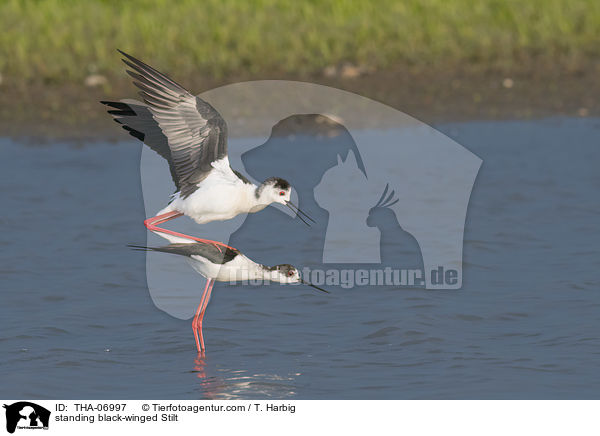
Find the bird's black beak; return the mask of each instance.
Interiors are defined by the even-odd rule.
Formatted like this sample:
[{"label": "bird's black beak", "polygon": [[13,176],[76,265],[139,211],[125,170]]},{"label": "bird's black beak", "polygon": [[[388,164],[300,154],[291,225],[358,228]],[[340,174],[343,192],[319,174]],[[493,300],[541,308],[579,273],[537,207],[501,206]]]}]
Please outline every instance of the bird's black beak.
[{"label": "bird's black beak", "polygon": [[286,204],[290,210],[292,210],[301,221],[305,224],[310,227],[310,225],[303,217],[303,216],[314,223],[317,223],[312,218],[302,211],[295,205],[290,201],[286,201]]},{"label": "bird's black beak", "polygon": [[303,280],[301,278],[300,281],[301,283],[314,288],[325,293],[330,293],[330,292],[319,287]]}]

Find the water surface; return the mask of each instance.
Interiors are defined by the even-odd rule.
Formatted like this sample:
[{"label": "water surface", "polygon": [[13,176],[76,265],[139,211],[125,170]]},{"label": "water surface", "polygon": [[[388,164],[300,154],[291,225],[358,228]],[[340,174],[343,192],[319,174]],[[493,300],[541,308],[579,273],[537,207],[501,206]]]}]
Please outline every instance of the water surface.
[{"label": "water surface", "polygon": [[[377,288],[333,289],[329,296],[294,287],[250,288],[216,285],[204,325],[208,351],[204,359],[196,356],[190,322],[174,318],[156,308],[147,294],[144,255],[126,249],[125,244],[146,242],[140,179],[140,146],[138,142],[28,145],[6,138],[0,140],[0,169],[3,231],[0,235],[1,320],[0,341],[2,380],[0,398],[283,398],[306,399],[520,398],[598,398],[600,390],[600,231],[600,171],[600,119],[552,119],[537,121],[476,122],[436,126],[483,159],[470,202],[465,233],[463,288],[455,292]],[[280,259],[290,247],[260,242],[240,232],[235,243]],[[198,276],[198,299],[205,282]]]}]

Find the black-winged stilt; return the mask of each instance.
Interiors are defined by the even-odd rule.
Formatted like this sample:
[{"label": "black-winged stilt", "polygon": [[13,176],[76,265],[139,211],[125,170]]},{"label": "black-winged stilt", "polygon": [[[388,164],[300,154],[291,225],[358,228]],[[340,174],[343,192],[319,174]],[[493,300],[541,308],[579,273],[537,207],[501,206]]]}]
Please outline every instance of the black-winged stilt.
[{"label": "black-winged stilt", "polygon": [[226,246],[222,249],[214,245],[213,241],[206,242],[200,241],[191,242],[187,239],[160,232],[156,232],[171,242],[169,245],[161,247],[150,247],[134,245],[128,246],[137,250],[161,252],[185,256],[196,271],[207,279],[203,293],[192,323],[193,330],[197,347],[199,353],[205,351],[202,329],[202,323],[205,311],[210,299],[214,281],[233,282],[255,280],[261,280],[292,284],[297,283],[305,284],[325,293],[329,292],[302,279],[299,272],[294,266],[287,264],[282,264],[270,267],[254,262],[238,250],[234,248]]},{"label": "black-winged stilt", "polygon": [[[140,140],[168,161],[170,172],[177,189],[167,206],[155,216],[143,222],[149,230],[192,239],[201,242],[209,241],[192,237],[158,227],[157,225],[185,214],[200,224],[218,220],[228,220],[242,213],[255,213],[275,202],[288,206],[306,224],[302,216],[315,222],[290,201],[291,187],[286,180],[275,177],[268,178],[260,186],[256,186],[241,174],[231,168],[227,153],[227,126],[225,120],[209,103],[195,96],[165,75],[135,58],[119,50],[124,57],[123,62],[134,71],[127,70],[137,87],[144,102],[126,99],[118,102],[101,101],[112,109],[107,112],[133,136]],[[210,241],[221,246],[226,244]]]}]

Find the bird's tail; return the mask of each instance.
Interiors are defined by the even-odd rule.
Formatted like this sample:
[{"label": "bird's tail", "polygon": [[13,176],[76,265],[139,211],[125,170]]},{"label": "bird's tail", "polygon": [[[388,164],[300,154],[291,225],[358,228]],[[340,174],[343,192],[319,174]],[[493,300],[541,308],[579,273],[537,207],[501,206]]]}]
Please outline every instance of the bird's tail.
[{"label": "bird's tail", "polygon": [[197,242],[193,244],[187,243],[174,243],[160,247],[149,247],[141,245],[128,244],[127,246],[137,251],[143,251],[148,252],[148,251],[168,253],[185,256],[189,257],[193,255],[207,255],[207,249],[209,252],[215,252],[219,255],[226,256],[231,251],[230,255],[234,255],[238,254],[232,250],[227,250],[223,254],[220,249],[208,243]]}]

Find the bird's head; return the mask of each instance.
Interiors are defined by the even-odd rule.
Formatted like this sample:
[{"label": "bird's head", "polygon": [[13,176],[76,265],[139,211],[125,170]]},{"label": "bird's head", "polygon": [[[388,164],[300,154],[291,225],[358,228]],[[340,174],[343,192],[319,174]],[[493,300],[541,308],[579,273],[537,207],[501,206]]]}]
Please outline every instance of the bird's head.
[{"label": "bird's head", "polygon": [[291,284],[296,283],[301,283],[312,287],[322,292],[329,293],[329,292],[308,282],[303,280],[300,275],[299,271],[293,265],[287,264],[281,264],[270,268],[271,272],[271,276],[270,279],[275,282]]},{"label": "bird's head", "polygon": [[271,280],[281,283],[297,283],[301,280],[299,271],[293,266],[289,264],[282,264],[280,265],[276,265],[272,270],[272,275]]},{"label": "bird's head", "polygon": [[267,205],[274,203],[279,203],[285,205],[291,210],[307,225],[309,225],[307,220],[315,222],[312,218],[298,208],[295,204],[291,202],[291,184],[282,178],[274,177],[270,177],[263,182],[256,190],[256,196],[260,204]]},{"label": "bird's head", "polygon": [[257,194],[261,202],[268,204],[274,203],[278,203],[286,205],[290,201],[291,195],[291,185],[284,179],[276,177],[270,177],[261,184],[258,189]]}]

